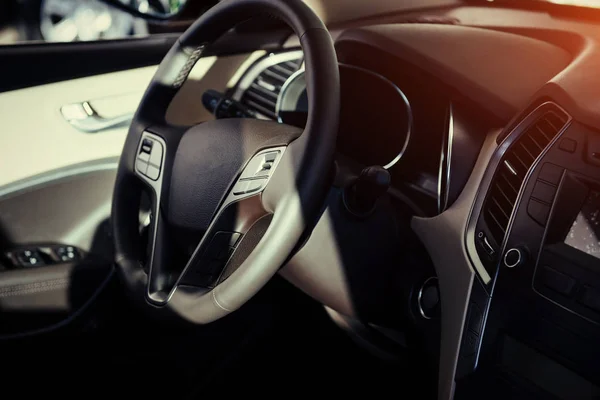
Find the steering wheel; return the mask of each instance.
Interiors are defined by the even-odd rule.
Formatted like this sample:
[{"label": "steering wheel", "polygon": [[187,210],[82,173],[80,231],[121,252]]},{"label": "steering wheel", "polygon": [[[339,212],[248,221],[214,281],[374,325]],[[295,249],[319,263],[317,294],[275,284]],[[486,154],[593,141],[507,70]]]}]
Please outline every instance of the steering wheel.
[{"label": "steering wheel", "polygon": [[[132,296],[154,312],[177,316],[194,323],[210,323],[239,308],[263,287],[292,254],[321,209],[330,185],[340,106],[338,65],[332,39],[321,20],[301,0],[226,0],[218,4],[201,16],[179,39],[164,58],[143,97],[129,130],[118,168],[113,200],[112,221],[118,270]],[[187,78],[194,65],[211,43],[237,24],[259,15],[274,17],[286,23],[299,38],[304,53],[309,107],[308,119],[304,130],[271,121],[248,119],[223,119],[186,127],[168,125],[165,118],[167,107]],[[143,191],[150,193],[151,205],[148,245],[144,246],[139,231],[140,198]],[[191,256],[183,254],[178,245],[182,238],[190,238],[190,232],[202,234]]]}]

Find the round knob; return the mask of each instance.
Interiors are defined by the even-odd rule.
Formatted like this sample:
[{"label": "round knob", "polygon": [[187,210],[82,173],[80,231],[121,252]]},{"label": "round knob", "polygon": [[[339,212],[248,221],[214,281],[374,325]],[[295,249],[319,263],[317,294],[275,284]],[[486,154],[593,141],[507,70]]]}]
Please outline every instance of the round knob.
[{"label": "round knob", "polygon": [[527,255],[527,251],[519,247],[509,249],[504,256],[504,265],[509,268],[513,268],[521,265],[525,263]]},{"label": "round knob", "polygon": [[419,290],[417,298],[417,303],[419,311],[422,317],[426,319],[431,319],[439,315],[440,303],[440,296],[437,277],[429,277],[422,285]]},{"label": "round knob", "polygon": [[386,193],[391,183],[391,177],[389,172],[381,166],[371,166],[364,168],[359,176],[344,192],[344,199],[346,207],[352,214],[362,216],[369,214],[375,207],[378,199]]}]

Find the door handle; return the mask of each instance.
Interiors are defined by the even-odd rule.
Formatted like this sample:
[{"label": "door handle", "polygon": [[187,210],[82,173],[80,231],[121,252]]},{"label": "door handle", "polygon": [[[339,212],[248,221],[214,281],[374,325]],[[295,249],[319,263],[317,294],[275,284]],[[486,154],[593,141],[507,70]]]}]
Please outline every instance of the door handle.
[{"label": "door handle", "polygon": [[61,112],[63,116],[72,126],[81,131],[87,133],[95,133],[111,129],[128,124],[132,121],[133,113],[128,113],[114,117],[109,118],[101,117],[88,101],[83,101],[85,102],[71,104],[61,107]]}]

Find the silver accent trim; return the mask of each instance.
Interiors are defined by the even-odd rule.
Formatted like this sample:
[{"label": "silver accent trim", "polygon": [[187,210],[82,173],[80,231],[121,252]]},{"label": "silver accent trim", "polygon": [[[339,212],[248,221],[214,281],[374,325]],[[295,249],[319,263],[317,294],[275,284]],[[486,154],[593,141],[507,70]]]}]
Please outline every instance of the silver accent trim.
[{"label": "silver accent trim", "polygon": [[[422,297],[424,288],[427,283],[432,280],[438,280],[438,278],[436,277],[430,277],[424,281],[420,288],[418,292],[417,301],[418,308],[420,313],[423,318],[429,320],[433,318],[429,316],[427,316],[422,307],[421,302]],[[438,287],[438,293],[439,291],[439,285]]]},{"label": "silver accent trim", "polygon": [[450,101],[448,112],[448,124],[447,137],[443,140],[440,158],[440,163],[438,175],[438,211],[440,214],[445,211],[448,206],[448,202],[450,186],[451,172],[451,164],[452,150],[454,138],[454,128],[453,105]]},{"label": "silver accent trim", "polygon": [[487,247],[489,251],[488,251],[490,255],[492,255],[496,252],[495,251],[492,246],[489,242],[488,238],[484,236],[483,238],[483,242]]},{"label": "silver accent trim", "polygon": [[[393,159],[383,166],[384,169],[389,169],[399,162],[405,153],[411,138],[413,123],[413,115],[412,108],[408,99],[404,92],[393,82],[384,76],[364,68],[344,63],[338,63],[339,67],[353,69],[373,76],[381,80],[391,86],[399,94],[405,105],[407,114],[407,123],[406,138],[399,152]],[[278,122],[282,122],[279,114],[283,101],[284,95],[294,81],[305,72],[303,67],[291,75],[281,88],[276,105],[276,113]]]},{"label": "silver accent trim", "polygon": [[[305,69],[302,67],[291,75],[282,86],[277,99],[275,111],[277,118],[278,123],[283,123],[282,119],[279,114],[282,106],[283,101],[285,94],[293,83],[298,79],[305,74]],[[306,82],[304,82],[304,86],[306,89]]]},{"label": "silver accent trim", "polygon": [[[523,258],[522,254],[520,250],[516,248],[510,248],[505,254],[503,260],[504,265],[509,268],[513,268],[517,266],[522,262]],[[507,259],[508,255],[512,252],[517,252],[518,256],[518,258],[516,262],[512,264],[507,263]]]},{"label": "silver accent trim", "polygon": [[514,168],[508,161],[509,160],[504,160],[504,164],[511,173],[516,176],[518,175],[517,171]]},{"label": "silver accent trim", "polygon": [[78,164],[62,168],[23,179],[0,187],[0,199],[6,196],[28,189],[49,184],[59,180],[89,173],[111,170],[116,170],[118,167],[118,159],[103,159],[97,162]]},{"label": "silver accent trim", "polygon": [[276,54],[271,53],[269,56],[262,58],[249,67],[236,85],[235,91],[232,96],[233,100],[240,101],[244,93],[262,72],[268,68],[280,63],[301,59],[304,54],[302,50],[295,50]]},{"label": "silver accent trim", "polygon": [[517,197],[501,247],[500,254],[503,254],[506,244],[511,232],[515,217],[520,205],[524,191],[533,172],[541,160],[555,143],[561,138],[563,134],[569,127],[573,119],[569,113],[553,101],[547,101],[538,106],[521,120],[504,139],[497,148],[489,162],[472,206],[470,211],[467,228],[465,232],[465,241],[467,253],[470,259],[472,264],[482,280],[486,284],[490,283],[492,279],[480,259],[476,249],[475,238],[475,233],[477,222],[482,210],[484,202],[494,176],[506,151],[510,148],[514,141],[521,137],[521,136],[535,119],[540,110],[549,105],[556,107],[569,117],[561,130],[555,135],[554,139],[550,142],[536,159],[528,171],[522,184]]},{"label": "silver accent trim", "polygon": [[85,133],[94,133],[119,127],[120,126],[129,124],[133,118],[134,113],[128,113],[111,118],[105,118],[98,114],[98,113],[87,100],[80,103],[69,104],[61,107],[61,113],[68,123],[78,130]]},{"label": "silver accent trim", "polygon": [[[152,270],[154,263],[155,251],[155,247],[158,229],[159,215],[161,207],[162,185],[164,174],[164,169],[166,164],[167,150],[166,142],[159,136],[144,130],[140,139],[135,155],[135,172],[139,179],[146,183],[154,192],[156,199],[156,204],[152,224],[153,224],[152,231],[153,235],[151,245],[151,252],[148,267],[148,280],[152,275]],[[150,138],[160,143],[162,146],[163,155],[162,156],[162,165],[157,180],[153,180],[137,170],[137,161],[143,142],[145,138]],[[146,295],[148,299],[154,299],[150,292],[150,285],[146,285]]]}]

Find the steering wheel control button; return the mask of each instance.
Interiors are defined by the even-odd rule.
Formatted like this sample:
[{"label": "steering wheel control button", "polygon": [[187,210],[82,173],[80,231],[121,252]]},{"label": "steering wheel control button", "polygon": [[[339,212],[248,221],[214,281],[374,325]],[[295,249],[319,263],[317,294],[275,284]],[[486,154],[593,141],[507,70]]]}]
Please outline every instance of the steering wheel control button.
[{"label": "steering wheel control button", "polygon": [[279,152],[273,152],[265,154],[265,162],[268,163],[274,163],[276,159]]},{"label": "steering wheel control button", "polygon": [[146,175],[149,178],[153,180],[157,180],[160,174],[160,169],[155,166],[149,163]]},{"label": "steering wheel control button", "polygon": [[248,186],[248,181],[238,181],[235,185],[232,191],[234,195],[240,195],[245,194]]},{"label": "steering wheel control button", "polygon": [[237,232],[218,231],[214,234],[200,259],[191,266],[190,273],[186,276],[191,280],[186,282],[188,283],[205,287],[212,287],[215,283],[215,279],[219,277],[222,271],[226,266],[229,260],[235,251],[243,235]]},{"label": "steering wheel control button", "polygon": [[519,248],[511,248],[505,253],[504,260],[504,265],[509,268],[513,268],[524,264],[526,257],[526,253],[523,249]]},{"label": "steering wheel control button", "polygon": [[150,154],[145,152],[141,151],[139,155],[138,154],[138,159],[147,162],[149,162],[150,158]]},{"label": "steering wheel control button", "polygon": [[149,163],[154,165],[159,168],[161,167],[163,152],[162,145],[157,142],[156,141],[152,147],[152,150],[150,156]]},{"label": "steering wheel control button", "polygon": [[160,175],[163,158],[164,148],[162,144],[156,139],[144,137],[141,142],[136,161],[136,169],[139,173],[152,180],[157,181]]},{"label": "steering wheel control button", "polygon": [[218,231],[213,237],[206,251],[205,250],[204,258],[213,259],[222,259],[224,253],[227,253],[230,247],[235,247],[239,241],[241,237],[241,233],[236,232],[232,232]]},{"label": "steering wheel control button", "polygon": [[241,176],[240,179],[247,179],[257,177],[269,177],[280,153],[279,151],[273,151],[271,152],[259,154],[252,159],[248,164]]},{"label": "steering wheel control button", "polygon": [[261,190],[267,182],[267,178],[260,178],[262,179],[251,180],[247,181],[248,185],[245,193],[252,193]]},{"label": "steering wheel control button", "polygon": [[148,168],[148,163],[138,158],[136,161],[136,168],[141,174],[146,175]]},{"label": "steering wheel control button", "polygon": [[144,138],[142,144],[142,150],[148,153],[150,153],[153,145],[153,141],[152,140],[148,138]]}]

